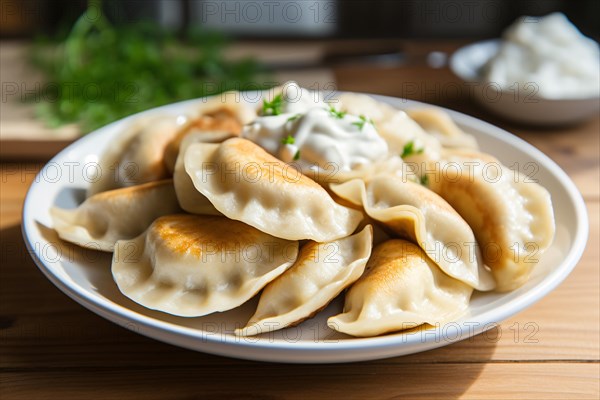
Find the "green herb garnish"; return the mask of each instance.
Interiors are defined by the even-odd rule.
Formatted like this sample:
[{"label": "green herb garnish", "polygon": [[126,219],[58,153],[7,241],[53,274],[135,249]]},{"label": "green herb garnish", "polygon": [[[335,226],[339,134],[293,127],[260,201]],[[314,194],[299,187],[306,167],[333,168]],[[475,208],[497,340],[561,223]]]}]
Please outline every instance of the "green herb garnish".
[{"label": "green herb garnish", "polygon": [[294,144],[295,142],[295,138],[293,136],[289,135],[288,136],[282,139],[281,138],[281,143],[285,145],[288,144]]},{"label": "green herb garnish", "polygon": [[362,130],[367,123],[373,124],[373,121],[363,115],[360,115],[359,117],[360,121],[358,121],[351,124],[357,126],[362,132]]},{"label": "green herb garnish", "polygon": [[262,114],[267,115],[273,116],[282,114],[283,99],[282,94],[279,94],[274,97],[272,101],[265,100],[263,101]]},{"label": "green herb garnish", "polygon": [[294,155],[293,160],[295,161],[299,160],[300,156],[300,150],[297,150],[295,154]]},{"label": "green herb garnish", "polygon": [[[198,31],[181,32],[185,36],[182,41],[173,33],[168,32],[156,24],[148,22],[114,26],[100,9],[102,1],[90,0],[88,10],[78,19],[64,40],[44,39],[33,46],[32,62],[41,69],[50,84],[41,86],[37,93],[31,95],[28,100],[49,99],[36,104],[36,112],[48,125],[55,127],[69,123],[77,123],[84,133],[136,112],[177,101],[207,96],[230,90],[243,90],[247,88],[256,88],[256,82],[267,81],[266,77],[261,78],[262,68],[252,60],[228,61],[223,54],[226,43],[222,36]],[[265,88],[270,85],[258,85]]]},{"label": "green herb garnish", "polygon": [[428,175],[425,175],[420,178],[420,184],[424,186],[428,186],[429,182],[429,178]]},{"label": "green herb garnish", "polygon": [[404,145],[402,155],[401,153],[401,158],[405,158],[411,155],[418,154],[420,154],[424,152],[424,148],[416,149],[414,147],[414,142],[410,141]]},{"label": "green herb garnish", "polygon": [[337,119],[343,119],[343,118],[346,114],[346,112],[344,111],[339,111],[334,108],[331,104],[328,104],[329,108],[330,115]]},{"label": "green herb garnish", "polygon": [[300,118],[302,114],[296,114],[292,116],[287,119],[287,122],[292,122]]}]

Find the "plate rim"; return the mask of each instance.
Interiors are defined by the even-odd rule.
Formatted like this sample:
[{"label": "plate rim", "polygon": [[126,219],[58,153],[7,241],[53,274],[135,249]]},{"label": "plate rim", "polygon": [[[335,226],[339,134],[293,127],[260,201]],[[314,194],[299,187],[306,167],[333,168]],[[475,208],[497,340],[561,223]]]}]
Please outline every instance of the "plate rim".
[{"label": "plate rim", "polygon": [[[334,91],[336,96],[346,93],[357,93],[364,94],[397,107],[402,103],[402,110],[417,107],[431,107],[448,112],[454,121],[459,120],[462,125],[472,123],[479,125],[486,134],[518,147],[542,160],[552,175],[556,176],[563,186],[576,214],[578,230],[573,235],[572,244],[559,266],[542,279],[537,285],[514,299],[477,315],[478,327],[457,339],[437,335],[435,340],[407,340],[405,335],[397,333],[374,337],[338,340],[334,343],[310,340],[293,342],[277,339],[266,341],[249,342],[230,334],[221,334],[216,337],[206,335],[206,331],[156,319],[98,297],[79,285],[71,285],[52,272],[52,268],[47,266],[32,246],[35,221],[32,216],[32,195],[40,177],[51,163],[61,159],[84,142],[95,140],[118,125],[147,113],[152,113],[171,108],[181,108],[201,101],[207,97],[172,103],[140,112],[111,123],[73,142],[47,162],[37,175],[27,192],[23,206],[21,226],[27,249],[35,264],[50,281],[69,297],[91,311],[112,322],[123,326],[122,321],[135,324],[137,333],[165,342],[197,351],[239,358],[267,361],[304,362],[342,362],[378,359],[414,353],[447,345],[473,336],[493,327],[500,322],[531,306],[554,290],[575,268],[585,249],[589,233],[589,223],[585,201],[574,183],[556,162],[534,146],[507,131],[488,122],[460,112],[435,105],[396,97],[356,92]],[[320,356],[307,359],[290,359],[290,353],[319,352]],[[395,353],[380,355],[369,353],[375,350],[398,346]],[[177,339],[200,341],[206,345],[199,348]],[[241,347],[259,352],[253,355],[244,354],[235,352]],[[277,350],[277,354],[261,354],[261,350]],[[336,353],[350,351],[345,357]],[[219,345],[211,349],[210,344]]]}]

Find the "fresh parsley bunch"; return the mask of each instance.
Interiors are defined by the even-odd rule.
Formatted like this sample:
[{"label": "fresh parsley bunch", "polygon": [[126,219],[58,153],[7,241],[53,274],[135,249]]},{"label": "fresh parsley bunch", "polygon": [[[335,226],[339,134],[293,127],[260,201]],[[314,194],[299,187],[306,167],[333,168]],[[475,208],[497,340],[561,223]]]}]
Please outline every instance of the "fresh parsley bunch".
[{"label": "fresh parsley bunch", "polygon": [[53,128],[68,123],[78,123],[83,132],[88,132],[101,126],[136,112],[177,101],[215,94],[228,90],[263,89],[267,80],[264,71],[254,60],[228,61],[221,55],[225,44],[223,38],[217,35],[191,31],[185,43],[163,30],[154,23],[139,23],[128,26],[114,26],[99,12],[90,13],[89,8],[75,23],[66,40],[54,45],[47,42],[34,46],[33,62],[45,72],[48,83],[41,86],[35,97],[43,100],[37,104],[37,114]]}]

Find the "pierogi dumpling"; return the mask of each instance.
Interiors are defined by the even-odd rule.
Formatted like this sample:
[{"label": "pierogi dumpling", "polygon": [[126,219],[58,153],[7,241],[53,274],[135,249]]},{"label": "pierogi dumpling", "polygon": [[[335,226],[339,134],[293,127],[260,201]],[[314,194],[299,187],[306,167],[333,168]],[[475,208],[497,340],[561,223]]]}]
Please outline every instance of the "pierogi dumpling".
[{"label": "pierogi dumpling", "polygon": [[261,295],[257,309],[244,328],[236,329],[235,333],[242,336],[255,335],[284,328],[298,323],[310,317],[325,307],[332,300],[347,287],[356,281],[362,274],[371,253],[373,239],[372,228],[369,224],[360,233],[335,241],[324,243],[309,242],[302,247],[298,258],[292,267],[266,286]]},{"label": "pierogi dumpling", "polygon": [[55,207],[50,209],[55,229],[62,239],[87,248],[111,252],[117,240],[130,239],[139,235],[157,218],[161,216],[181,212],[176,198],[172,180],[163,180],[125,188],[116,189],[99,193],[88,198],[75,209],[62,209]]},{"label": "pierogi dumpling", "polygon": [[189,145],[184,156],[184,165],[197,190],[209,199],[218,211],[230,218],[244,222],[274,236],[291,240],[309,239],[319,242],[327,242],[347,236],[353,233],[364,216],[361,212],[337,204],[324,188],[289,165],[277,159],[255,144],[245,139],[233,138],[219,144],[197,143]]},{"label": "pierogi dumpling", "polygon": [[339,105],[341,109],[355,115],[364,115],[374,121],[378,132],[386,141],[388,145],[390,153],[396,156],[402,154],[405,145],[412,142],[415,149],[422,149],[423,153],[429,158],[436,158],[441,148],[441,145],[438,140],[428,133],[404,111],[394,108],[388,104],[376,100],[370,96],[364,94],[344,93],[339,97]]},{"label": "pierogi dumpling", "polygon": [[177,133],[189,123],[189,117],[185,115],[174,116],[161,114],[148,117],[140,117],[133,121],[127,130],[120,134],[109,146],[99,161],[99,175],[90,186],[88,190],[88,197],[104,191],[165,179],[171,176],[164,164],[164,153],[168,144]]},{"label": "pierogi dumpling", "polygon": [[143,234],[132,240],[119,241],[116,245],[112,265],[112,274],[121,292],[134,301],[148,308],[180,316],[194,317],[235,308],[250,299],[268,283],[280,275],[294,263],[298,254],[298,242],[275,238],[241,222],[228,219],[221,216],[207,216],[180,214],[158,218]]},{"label": "pierogi dumpling", "polygon": [[176,161],[180,153],[182,141],[189,136],[194,136],[193,142],[219,143],[232,137],[240,136],[243,126],[255,119],[256,115],[255,111],[249,106],[241,101],[239,93],[235,93],[229,92],[209,98],[205,103],[201,103],[199,109],[200,115],[192,119],[189,124],[176,135],[168,144],[165,150],[164,159],[167,169],[172,173],[174,172]]},{"label": "pierogi dumpling", "polygon": [[366,181],[354,180],[341,184],[331,186],[331,190],[340,197],[364,208],[368,216],[382,224],[390,233],[405,239],[409,239],[418,244],[437,265],[447,274],[479,290],[492,290],[495,285],[490,273],[485,269],[479,248],[472,230],[462,217],[445,201],[439,196],[422,186],[395,176],[381,175]]},{"label": "pierogi dumpling", "polygon": [[478,151],[475,139],[454,122],[449,113],[434,107],[401,110],[375,96],[344,92],[336,101],[291,82],[263,93],[264,102],[256,109],[243,99],[241,92],[230,92],[189,103],[181,115],[163,113],[135,118],[109,145],[99,161],[101,173],[88,190],[88,198],[74,210],[51,208],[50,213],[59,237],[83,247],[114,252],[111,271],[120,293],[146,308],[184,317],[198,317],[235,308],[259,295],[257,308],[246,324],[236,320],[235,336],[252,336],[293,326],[315,315],[345,290],[344,311],[327,319],[329,328],[352,336],[367,337],[456,320],[466,312],[473,290],[513,290],[524,284],[543,253],[551,244],[556,230],[550,194],[533,179],[507,168],[492,156]]},{"label": "pierogi dumpling", "polygon": [[466,311],[473,288],[448,276],[437,267],[417,245],[404,240],[392,239],[377,246],[367,264],[366,270],[359,280],[352,285],[346,294],[343,313],[329,318],[328,325],[332,329],[354,336],[373,336],[395,331],[413,328],[426,323],[433,325],[453,320]]},{"label": "pierogi dumpling", "polygon": [[440,172],[429,177],[429,187],[446,200],[469,224],[473,230],[482,250],[484,262],[490,267],[500,291],[514,290],[524,284],[543,253],[552,243],[555,231],[554,217],[551,199],[549,192],[530,178],[516,171],[510,170],[493,157],[487,154],[465,151],[453,151],[446,154],[444,158],[448,168],[440,168]]},{"label": "pierogi dumpling", "polygon": [[194,214],[213,215],[222,215],[206,197],[196,189],[191,178],[185,170],[184,165],[184,154],[190,144],[203,142],[199,136],[204,136],[204,131],[200,135],[192,134],[186,136],[182,141],[180,145],[180,152],[176,162],[173,176],[173,180],[176,194],[181,208],[187,212]]},{"label": "pierogi dumpling", "polygon": [[434,108],[418,108],[405,111],[415,121],[426,131],[431,135],[440,141],[443,146],[449,148],[460,148],[477,149],[478,145],[474,137],[468,134],[458,127],[449,115],[445,111]]}]

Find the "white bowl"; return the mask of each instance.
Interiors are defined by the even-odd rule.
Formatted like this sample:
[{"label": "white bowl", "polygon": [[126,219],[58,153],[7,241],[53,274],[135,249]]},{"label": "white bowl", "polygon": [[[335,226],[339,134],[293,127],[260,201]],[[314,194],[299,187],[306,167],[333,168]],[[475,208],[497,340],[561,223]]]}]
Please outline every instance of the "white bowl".
[{"label": "white bowl", "polygon": [[571,124],[582,121],[592,116],[600,114],[600,98],[564,99],[548,99],[540,97],[535,94],[536,88],[534,84],[502,90],[498,84],[485,81],[481,74],[482,67],[498,52],[502,40],[496,39],[478,42],[461,48],[450,57],[450,68],[456,75],[471,86],[470,91],[478,102],[487,109],[500,116],[516,122],[540,126],[554,126]]},{"label": "white bowl", "polygon": [[[557,230],[555,241],[537,265],[531,278],[523,287],[508,293],[478,293],[473,296],[468,313],[458,321],[430,329],[406,333],[398,333],[369,338],[353,338],[330,330],[326,324],[327,317],[341,311],[343,299],[338,298],[316,316],[295,327],[258,337],[240,338],[233,335],[231,330],[245,323],[254,310],[256,299],[234,310],[198,318],[183,318],[144,308],[120,293],[110,274],[111,254],[87,250],[61,242],[53,230],[49,210],[50,206],[74,207],[79,203],[88,184],[84,178],[90,167],[113,139],[118,135],[131,117],[111,124],[85,136],[62,151],[43,168],[28,192],[24,205],[23,230],[28,248],[37,265],[50,281],[74,300],[96,313],[122,326],[158,340],[195,350],[233,357],[267,361],[324,363],[358,361],[398,356],[432,349],[462,340],[496,326],[501,321],[533,304],[554,289],[572,271],[580,257],[587,241],[588,225],[585,205],[575,185],[557,165],[540,151],[510,133],[480,120],[454,111],[446,110],[461,128],[475,136],[483,150],[492,153],[506,165],[520,168],[522,172],[531,174],[531,163],[537,163],[535,178],[550,191],[553,200]],[[200,102],[194,100],[147,111],[142,114],[165,113],[178,114]],[[423,103],[382,96],[373,97],[398,108],[424,107]],[[242,94],[242,101],[258,103],[262,92]]]}]

